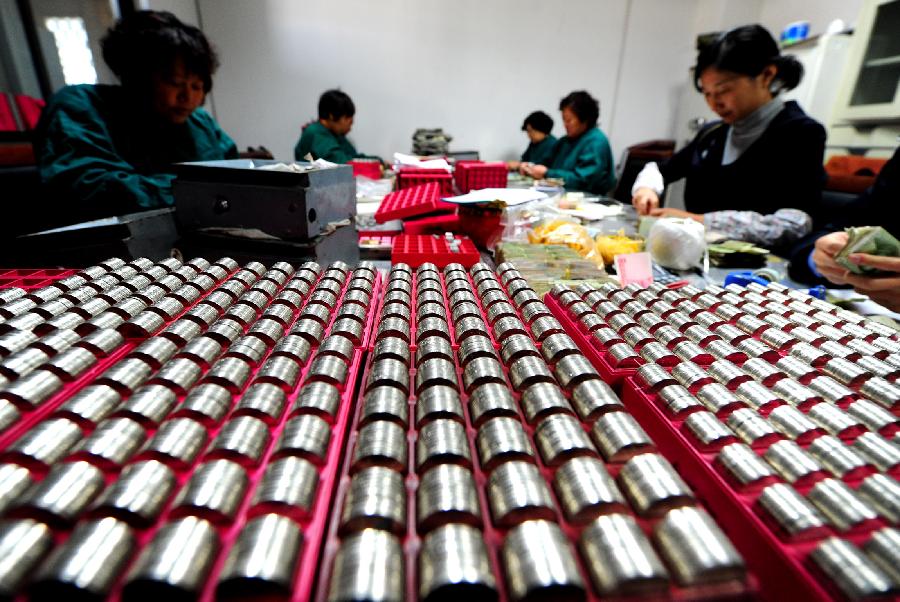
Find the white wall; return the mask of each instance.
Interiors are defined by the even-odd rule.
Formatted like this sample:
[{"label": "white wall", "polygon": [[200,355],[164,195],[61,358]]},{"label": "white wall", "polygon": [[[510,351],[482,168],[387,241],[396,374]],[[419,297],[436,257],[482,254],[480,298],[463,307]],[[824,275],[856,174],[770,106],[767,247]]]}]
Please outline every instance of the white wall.
[{"label": "white wall", "polygon": [[334,0],[316,3],[293,0],[145,0],[152,8],[165,8],[201,25],[219,50],[222,66],[216,76],[213,103],[217,119],[241,146],[264,144],[280,159],[290,159],[302,125],[315,118],[318,95],[327,88],[340,87],[352,96],[358,109],[351,138],[362,151],[388,157],[395,151],[409,151],[411,135],[416,127],[442,127],[454,137],[451,150],[479,150],[485,159],[506,159],[516,157],[528,142],[520,131],[521,120],[531,111],[540,108],[555,117],[555,134],[564,133],[557,109],[559,99],[573,89],[586,89],[601,101],[601,126],[610,137],[617,158],[626,146],[652,138],[674,137],[683,127],[685,97],[691,95],[688,69],[695,59],[695,35],[760,21],[776,34],[786,22],[808,18],[815,34],[835,17],[854,22],[861,0],[569,0],[560,3],[541,0],[456,0],[447,3],[434,0]]},{"label": "white wall", "polygon": [[242,146],[264,144],[279,158],[290,158],[302,124],[316,117],[317,98],[324,89],[339,86],[353,97],[358,110],[351,138],[361,150],[385,156],[410,149],[410,139],[415,127],[442,127],[454,137],[453,150],[478,149],[485,158],[511,158],[520,154],[527,142],[519,127],[526,114],[541,108],[555,117],[557,135],[563,132],[557,109],[559,99],[573,89],[586,89],[601,100],[601,126],[610,136],[617,157],[625,146],[646,139],[671,135],[676,93],[693,58],[693,24],[697,0],[570,0],[562,4],[536,0],[458,0],[446,3],[400,0],[373,3],[363,0],[335,0],[325,3],[267,0],[252,2],[199,1],[201,25],[220,51],[222,66],[215,80],[215,110],[220,123]]}]

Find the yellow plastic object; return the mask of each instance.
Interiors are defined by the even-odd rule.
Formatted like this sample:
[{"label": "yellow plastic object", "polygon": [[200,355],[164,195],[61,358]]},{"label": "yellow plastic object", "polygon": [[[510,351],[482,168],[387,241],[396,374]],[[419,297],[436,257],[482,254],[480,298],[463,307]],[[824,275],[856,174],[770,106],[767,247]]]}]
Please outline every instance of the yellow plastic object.
[{"label": "yellow plastic object", "polygon": [[575,250],[582,256],[597,262],[602,260],[591,237],[583,226],[565,220],[555,219],[537,226],[528,233],[529,242],[533,244],[563,244]]},{"label": "yellow plastic object", "polygon": [[602,234],[595,237],[595,246],[597,251],[602,257],[605,264],[612,264],[616,255],[640,252],[643,248],[643,241],[639,239],[633,239],[625,236],[621,230],[619,233],[610,235]]}]

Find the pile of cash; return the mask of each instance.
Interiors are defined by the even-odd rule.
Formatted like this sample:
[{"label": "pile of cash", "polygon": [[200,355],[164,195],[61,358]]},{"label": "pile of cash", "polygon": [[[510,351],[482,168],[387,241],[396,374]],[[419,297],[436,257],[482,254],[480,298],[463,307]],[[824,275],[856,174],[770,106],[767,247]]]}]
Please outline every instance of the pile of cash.
[{"label": "pile of cash", "polygon": [[441,128],[430,129],[420,128],[415,131],[412,137],[413,142],[412,147],[413,154],[426,156],[433,155],[447,155],[449,143],[453,137],[443,132]]},{"label": "pile of cash", "polygon": [[847,244],[835,257],[836,262],[853,273],[873,275],[883,273],[883,271],[869,266],[855,264],[849,260],[849,256],[854,253],[862,253],[885,257],[900,257],[900,241],[880,226],[847,227],[848,240]]},{"label": "pile of cash", "polygon": [[554,284],[563,283],[574,285],[574,281],[589,281],[595,285],[608,281],[609,279],[604,269],[594,262],[583,258],[573,249],[565,245],[550,245],[509,242],[499,243],[494,252],[495,259],[498,265],[505,262],[512,263],[533,288],[541,295],[548,291]]},{"label": "pile of cash", "polygon": [[708,245],[709,258],[712,265],[723,268],[756,268],[763,267],[766,262],[766,256],[770,254],[770,250],[756,246],[749,242],[733,240],[727,240],[720,243]]}]

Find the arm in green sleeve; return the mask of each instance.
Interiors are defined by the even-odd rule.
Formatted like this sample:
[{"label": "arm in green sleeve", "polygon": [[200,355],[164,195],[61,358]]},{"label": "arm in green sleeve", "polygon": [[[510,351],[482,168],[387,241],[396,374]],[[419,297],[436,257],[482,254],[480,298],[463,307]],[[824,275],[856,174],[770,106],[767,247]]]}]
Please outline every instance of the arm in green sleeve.
[{"label": "arm in green sleeve", "polygon": [[343,164],[348,162],[355,158],[357,154],[351,145],[349,150],[343,145],[332,135],[324,135],[322,136],[317,136],[313,143],[311,151],[314,159],[323,159],[335,163]]},{"label": "arm in green sleeve", "polygon": [[172,184],[174,176],[170,174],[141,175],[117,153],[105,125],[99,116],[86,108],[58,105],[50,106],[44,122],[44,140],[39,153],[39,171],[44,184],[77,200],[88,204],[112,206],[125,212],[137,208],[155,208],[173,205]]},{"label": "arm in green sleeve", "polygon": [[574,169],[549,169],[545,176],[549,178],[560,178],[564,180],[567,189],[589,191],[592,183],[598,179],[598,173],[610,167],[605,164],[603,156],[598,148],[594,145],[587,145],[578,152]]}]

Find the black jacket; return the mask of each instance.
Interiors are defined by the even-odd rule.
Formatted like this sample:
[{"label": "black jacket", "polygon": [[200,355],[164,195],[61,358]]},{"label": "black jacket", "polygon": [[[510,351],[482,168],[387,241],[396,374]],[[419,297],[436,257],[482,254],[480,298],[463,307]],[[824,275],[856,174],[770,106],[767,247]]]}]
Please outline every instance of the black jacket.
[{"label": "black jacket", "polygon": [[890,159],[882,168],[872,186],[841,208],[822,218],[824,225],[799,241],[793,248],[790,255],[789,275],[796,281],[809,284],[826,284],[832,287],[836,285],[814,275],[808,264],[808,259],[817,239],[824,235],[853,226],[873,226],[880,225],[896,237],[900,239],[900,148],[898,148]]},{"label": "black jacket", "polygon": [[788,101],[759,138],[730,165],[721,165],[729,126],[720,121],[705,127],[691,143],[659,166],[666,185],[686,177],[685,206],[689,212],[704,213],[720,210],[748,210],[770,215],[781,208],[793,208],[805,211],[816,221],[825,177],[823,159],[826,134],[822,125],[806,115],[796,102]]}]

